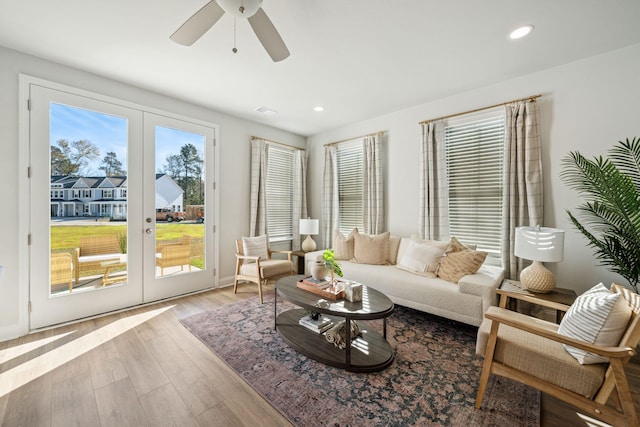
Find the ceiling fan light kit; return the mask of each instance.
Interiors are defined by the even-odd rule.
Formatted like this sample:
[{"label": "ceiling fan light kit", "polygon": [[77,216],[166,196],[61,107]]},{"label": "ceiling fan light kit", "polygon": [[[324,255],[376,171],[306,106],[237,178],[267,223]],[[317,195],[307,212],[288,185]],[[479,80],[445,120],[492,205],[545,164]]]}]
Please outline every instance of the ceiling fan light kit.
[{"label": "ceiling fan light kit", "polygon": [[[170,36],[171,40],[181,45],[190,46],[207,32],[227,12],[236,18],[247,19],[253,31],[273,61],[278,62],[287,58],[290,53],[284,42],[273,24],[262,8],[262,0],[211,0],[193,15]],[[234,45],[233,52],[238,52]]]}]

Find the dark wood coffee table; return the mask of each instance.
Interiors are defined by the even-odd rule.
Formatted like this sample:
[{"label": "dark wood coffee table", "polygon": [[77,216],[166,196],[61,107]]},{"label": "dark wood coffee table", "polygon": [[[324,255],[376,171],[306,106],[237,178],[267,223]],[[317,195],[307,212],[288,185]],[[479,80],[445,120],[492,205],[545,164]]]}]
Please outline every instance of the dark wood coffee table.
[{"label": "dark wood coffee table", "polygon": [[[296,287],[297,280],[303,279],[303,275],[284,277],[276,282],[276,298],[274,298],[275,328],[287,344],[308,357],[325,364],[356,372],[370,372],[382,370],[393,362],[394,352],[386,338],[386,319],[394,310],[394,304],[389,298],[380,292],[363,285],[361,302],[350,302],[345,299],[334,301],[324,299],[320,296]],[[346,347],[342,351],[327,341],[324,334],[318,334],[299,325],[298,321],[309,311],[321,313],[333,320],[335,324],[345,319],[347,332]],[[350,322],[354,320],[371,320],[373,319],[383,319],[383,334],[378,333],[362,322],[357,323],[362,335],[351,341],[350,336]],[[301,308],[289,310],[277,314],[277,295]]]}]

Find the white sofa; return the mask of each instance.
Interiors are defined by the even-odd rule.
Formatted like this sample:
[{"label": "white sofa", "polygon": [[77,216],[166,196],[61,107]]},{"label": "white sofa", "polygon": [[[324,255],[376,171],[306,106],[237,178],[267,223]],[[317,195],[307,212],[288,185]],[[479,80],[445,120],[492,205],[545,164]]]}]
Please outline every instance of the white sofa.
[{"label": "white sofa", "polygon": [[[353,280],[371,287],[385,294],[396,304],[408,307],[475,326],[480,326],[485,312],[491,305],[497,305],[497,297],[496,290],[503,281],[504,273],[503,268],[484,265],[475,273],[464,276],[456,284],[437,277],[429,277],[400,269],[396,264],[401,260],[411,238],[402,238],[390,236],[389,255],[390,265],[372,265],[343,260],[337,260],[342,270],[344,279]],[[305,254],[305,274],[310,276],[312,263],[322,260],[323,251],[316,251]]]}]

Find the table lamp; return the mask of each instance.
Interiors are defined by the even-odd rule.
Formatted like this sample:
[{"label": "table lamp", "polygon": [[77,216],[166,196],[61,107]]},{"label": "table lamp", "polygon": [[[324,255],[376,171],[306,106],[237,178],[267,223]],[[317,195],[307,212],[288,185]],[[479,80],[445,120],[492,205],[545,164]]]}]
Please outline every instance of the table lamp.
[{"label": "table lamp", "polygon": [[520,282],[530,291],[540,293],[545,293],[549,292],[555,288],[555,279],[553,275],[542,263],[545,262],[558,262],[563,260],[564,234],[563,230],[538,226],[534,227],[516,227],[515,248],[514,252],[515,256],[533,261],[531,265],[520,272]]},{"label": "table lamp", "polygon": [[299,234],[307,234],[307,238],[302,242],[301,248],[304,252],[308,252],[312,251],[316,249],[316,244],[311,235],[317,235],[319,232],[319,219],[300,219],[299,226]]}]

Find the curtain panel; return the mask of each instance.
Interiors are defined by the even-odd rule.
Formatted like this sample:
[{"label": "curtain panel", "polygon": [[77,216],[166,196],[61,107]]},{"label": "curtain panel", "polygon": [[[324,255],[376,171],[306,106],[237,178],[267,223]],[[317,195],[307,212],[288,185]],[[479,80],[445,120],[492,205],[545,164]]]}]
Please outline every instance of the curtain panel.
[{"label": "curtain panel", "polygon": [[420,153],[419,206],[418,230],[422,238],[436,240],[449,240],[448,209],[448,195],[444,133],[444,122],[436,121],[422,124],[422,141]]},{"label": "curtain panel", "polygon": [[267,233],[266,226],[266,185],[267,169],[268,147],[265,140],[256,138],[251,141],[251,172],[250,183],[251,187],[250,192],[250,221],[249,228],[250,236],[259,236]]},{"label": "curtain panel", "polygon": [[337,150],[335,146],[325,146],[324,155],[323,177],[322,184],[322,226],[323,244],[325,248],[331,248],[333,231],[337,226],[338,222],[339,204],[338,173],[337,166]]},{"label": "curtain panel", "polygon": [[526,266],[523,259],[514,256],[515,232],[515,227],[543,225],[543,185],[541,147],[538,126],[537,103],[533,100],[512,103],[505,106],[505,144],[503,208],[502,254],[502,264],[505,269],[505,277],[516,280],[519,274]]},{"label": "curtain panel", "polygon": [[380,234],[384,229],[384,203],[383,180],[381,145],[381,134],[365,136],[364,143],[364,159],[363,166],[364,180],[363,203],[363,216],[364,232],[368,234]]},{"label": "curtain panel", "polygon": [[293,233],[292,249],[300,248],[301,240],[299,230],[299,219],[307,219],[307,209],[306,186],[307,154],[306,150],[296,150],[294,153],[294,180]]}]

